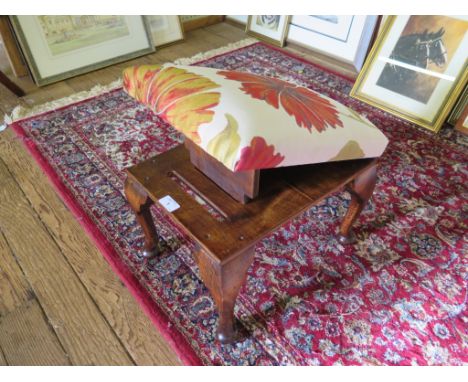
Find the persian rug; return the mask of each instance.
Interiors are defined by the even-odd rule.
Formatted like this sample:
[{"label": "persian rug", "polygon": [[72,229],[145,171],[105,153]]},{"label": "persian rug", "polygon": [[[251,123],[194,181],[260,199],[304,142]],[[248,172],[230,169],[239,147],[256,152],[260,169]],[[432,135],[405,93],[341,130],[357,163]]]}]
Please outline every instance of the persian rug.
[{"label": "persian rug", "polygon": [[378,183],[373,197],[356,224],[357,244],[341,246],[334,236],[349,203],[349,195],[340,192],[281,227],[257,245],[255,259],[236,304],[236,314],[244,339],[234,345],[221,345],[214,341],[217,314],[208,290],[204,287],[192,256],[193,244],[156,206],[152,211],[167,248],[162,255],[146,263],[140,256],[144,236],[123,194],[124,168],[179,145],[182,136],[119,88],[67,106],[19,120],[11,124],[73,212],[96,242],[105,257],[186,364],[233,365],[459,365],[468,363],[468,316],[466,306],[468,161],[465,138],[449,127],[437,135],[349,97],[352,81],[284,51],[258,42],[204,59],[196,64],[215,68],[244,71],[289,81],[322,93],[365,115],[389,137],[390,143],[381,161]]}]

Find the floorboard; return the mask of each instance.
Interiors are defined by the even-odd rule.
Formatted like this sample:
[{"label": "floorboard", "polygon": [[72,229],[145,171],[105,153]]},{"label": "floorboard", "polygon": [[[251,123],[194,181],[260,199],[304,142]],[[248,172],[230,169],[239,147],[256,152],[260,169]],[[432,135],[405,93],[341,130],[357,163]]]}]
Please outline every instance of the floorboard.
[{"label": "floorboard", "polygon": [[21,306],[30,299],[34,297],[34,294],[25,276],[17,263],[15,258],[2,233],[0,231],[0,317],[1,317]]},{"label": "floorboard", "polygon": [[[115,274],[68,209],[65,206],[30,155],[23,148],[20,142],[10,138],[5,144],[0,146],[0,155],[24,193],[32,207],[44,224],[77,275],[120,340],[125,346],[135,362],[140,365],[168,365],[180,363],[177,357],[142,311],[137,302]],[[15,134],[11,131],[7,131],[5,136]]]},{"label": "floorboard", "polygon": [[21,307],[5,316],[0,317],[0,346],[2,349],[7,363],[13,366],[18,365],[33,366],[52,365],[50,366],[65,365],[70,365],[70,361],[53,330],[47,322],[40,306],[34,298]]},{"label": "floorboard", "polygon": [[8,366],[8,365],[3,354],[3,352],[0,346],[0,366]]},{"label": "floorboard", "polygon": [[56,332],[72,363],[76,365],[110,365],[115,364],[132,365],[132,361],[126,350],[116,336],[77,276],[64,257],[58,246],[36,214],[16,181],[12,177],[4,162],[0,159],[0,177],[2,184],[0,191],[0,221],[9,223],[1,226],[2,231],[9,246],[15,255],[33,290]]}]

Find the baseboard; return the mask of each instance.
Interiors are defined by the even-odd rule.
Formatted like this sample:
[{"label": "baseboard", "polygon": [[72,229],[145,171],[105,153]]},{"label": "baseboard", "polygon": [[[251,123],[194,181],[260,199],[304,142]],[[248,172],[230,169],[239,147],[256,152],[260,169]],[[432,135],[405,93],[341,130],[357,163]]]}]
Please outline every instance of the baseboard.
[{"label": "baseboard", "polygon": [[183,27],[185,32],[200,28],[219,23],[224,21],[225,17],[224,15],[208,15],[210,16],[206,16],[189,20],[183,22]]}]

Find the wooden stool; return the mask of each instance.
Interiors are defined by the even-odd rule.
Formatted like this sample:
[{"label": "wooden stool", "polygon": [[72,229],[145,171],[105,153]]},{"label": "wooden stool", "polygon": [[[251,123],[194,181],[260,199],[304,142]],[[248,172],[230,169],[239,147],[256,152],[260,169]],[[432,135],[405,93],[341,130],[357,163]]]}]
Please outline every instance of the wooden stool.
[{"label": "wooden stool", "polygon": [[[159,239],[149,209],[152,203],[158,203],[163,197],[170,196],[180,207],[169,213],[193,239],[197,245],[196,258],[203,281],[209,290],[218,308],[219,318],[217,337],[223,344],[236,340],[234,328],[234,304],[240,289],[246,277],[247,271],[253,260],[255,245],[266,236],[286,222],[313,206],[332,193],[345,187],[351,194],[351,203],[339,231],[339,241],[345,244],[353,241],[351,227],[372,194],[376,181],[377,159],[366,159],[289,167],[261,171],[259,182],[258,197],[245,204],[239,203],[221,189],[192,165],[188,151],[181,145],[175,148],[128,169],[125,190],[127,198],[145,234],[145,257],[156,256],[159,252],[158,245]],[[185,184],[205,200],[223,219],[218,219],[183,189],[179,183]]]}]

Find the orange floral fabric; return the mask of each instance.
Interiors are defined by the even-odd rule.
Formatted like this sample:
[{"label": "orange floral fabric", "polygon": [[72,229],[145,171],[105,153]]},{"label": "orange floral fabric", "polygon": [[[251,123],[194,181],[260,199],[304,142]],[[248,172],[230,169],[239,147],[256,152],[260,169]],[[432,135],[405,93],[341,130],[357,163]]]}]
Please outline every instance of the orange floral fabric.
[{"label": "orange floral fabric", "polygon": [[216,89],[220,86],[207,78],[176,67],[158,67],[144,66],[127,69],[124,73],[124,86],[129,94],[141,102],[151,107],[154,112],[175,127],[195,143],[200,143],[197,129],[201,124],[210,122],[214,113],[211,109],[219,103],[220,93],[206,90]]},{"label": "orange floral fabric", "polygon": [[144,65],[127,68],[123,75],[124,87],[128,94],[149,107],[158,115],[232,171],[241,171],[380,156],[386,147],[388,140],[372,123],[354,111],[335,101],[309,89],[280,80],[242,72],[220,70],[202,67],[165,64],[161,65]]},{"label": "orange floral fabric", "polygon": [[252,74],[230,71],[220,71],[217,73],[229,79],[238,81],[242,83],[241,90],[253,97],[257,99],[263,100],[278,110],[280,104],[288,114],[294,116],[298,126],[307,128],[309,131],[313,128],[320,132],[324,130],[328,127],[343,127],[343,123],[339,118],[339,114],[335,107],[325,98],[309,90],[284,81],[273,78],[267,78]]}]

